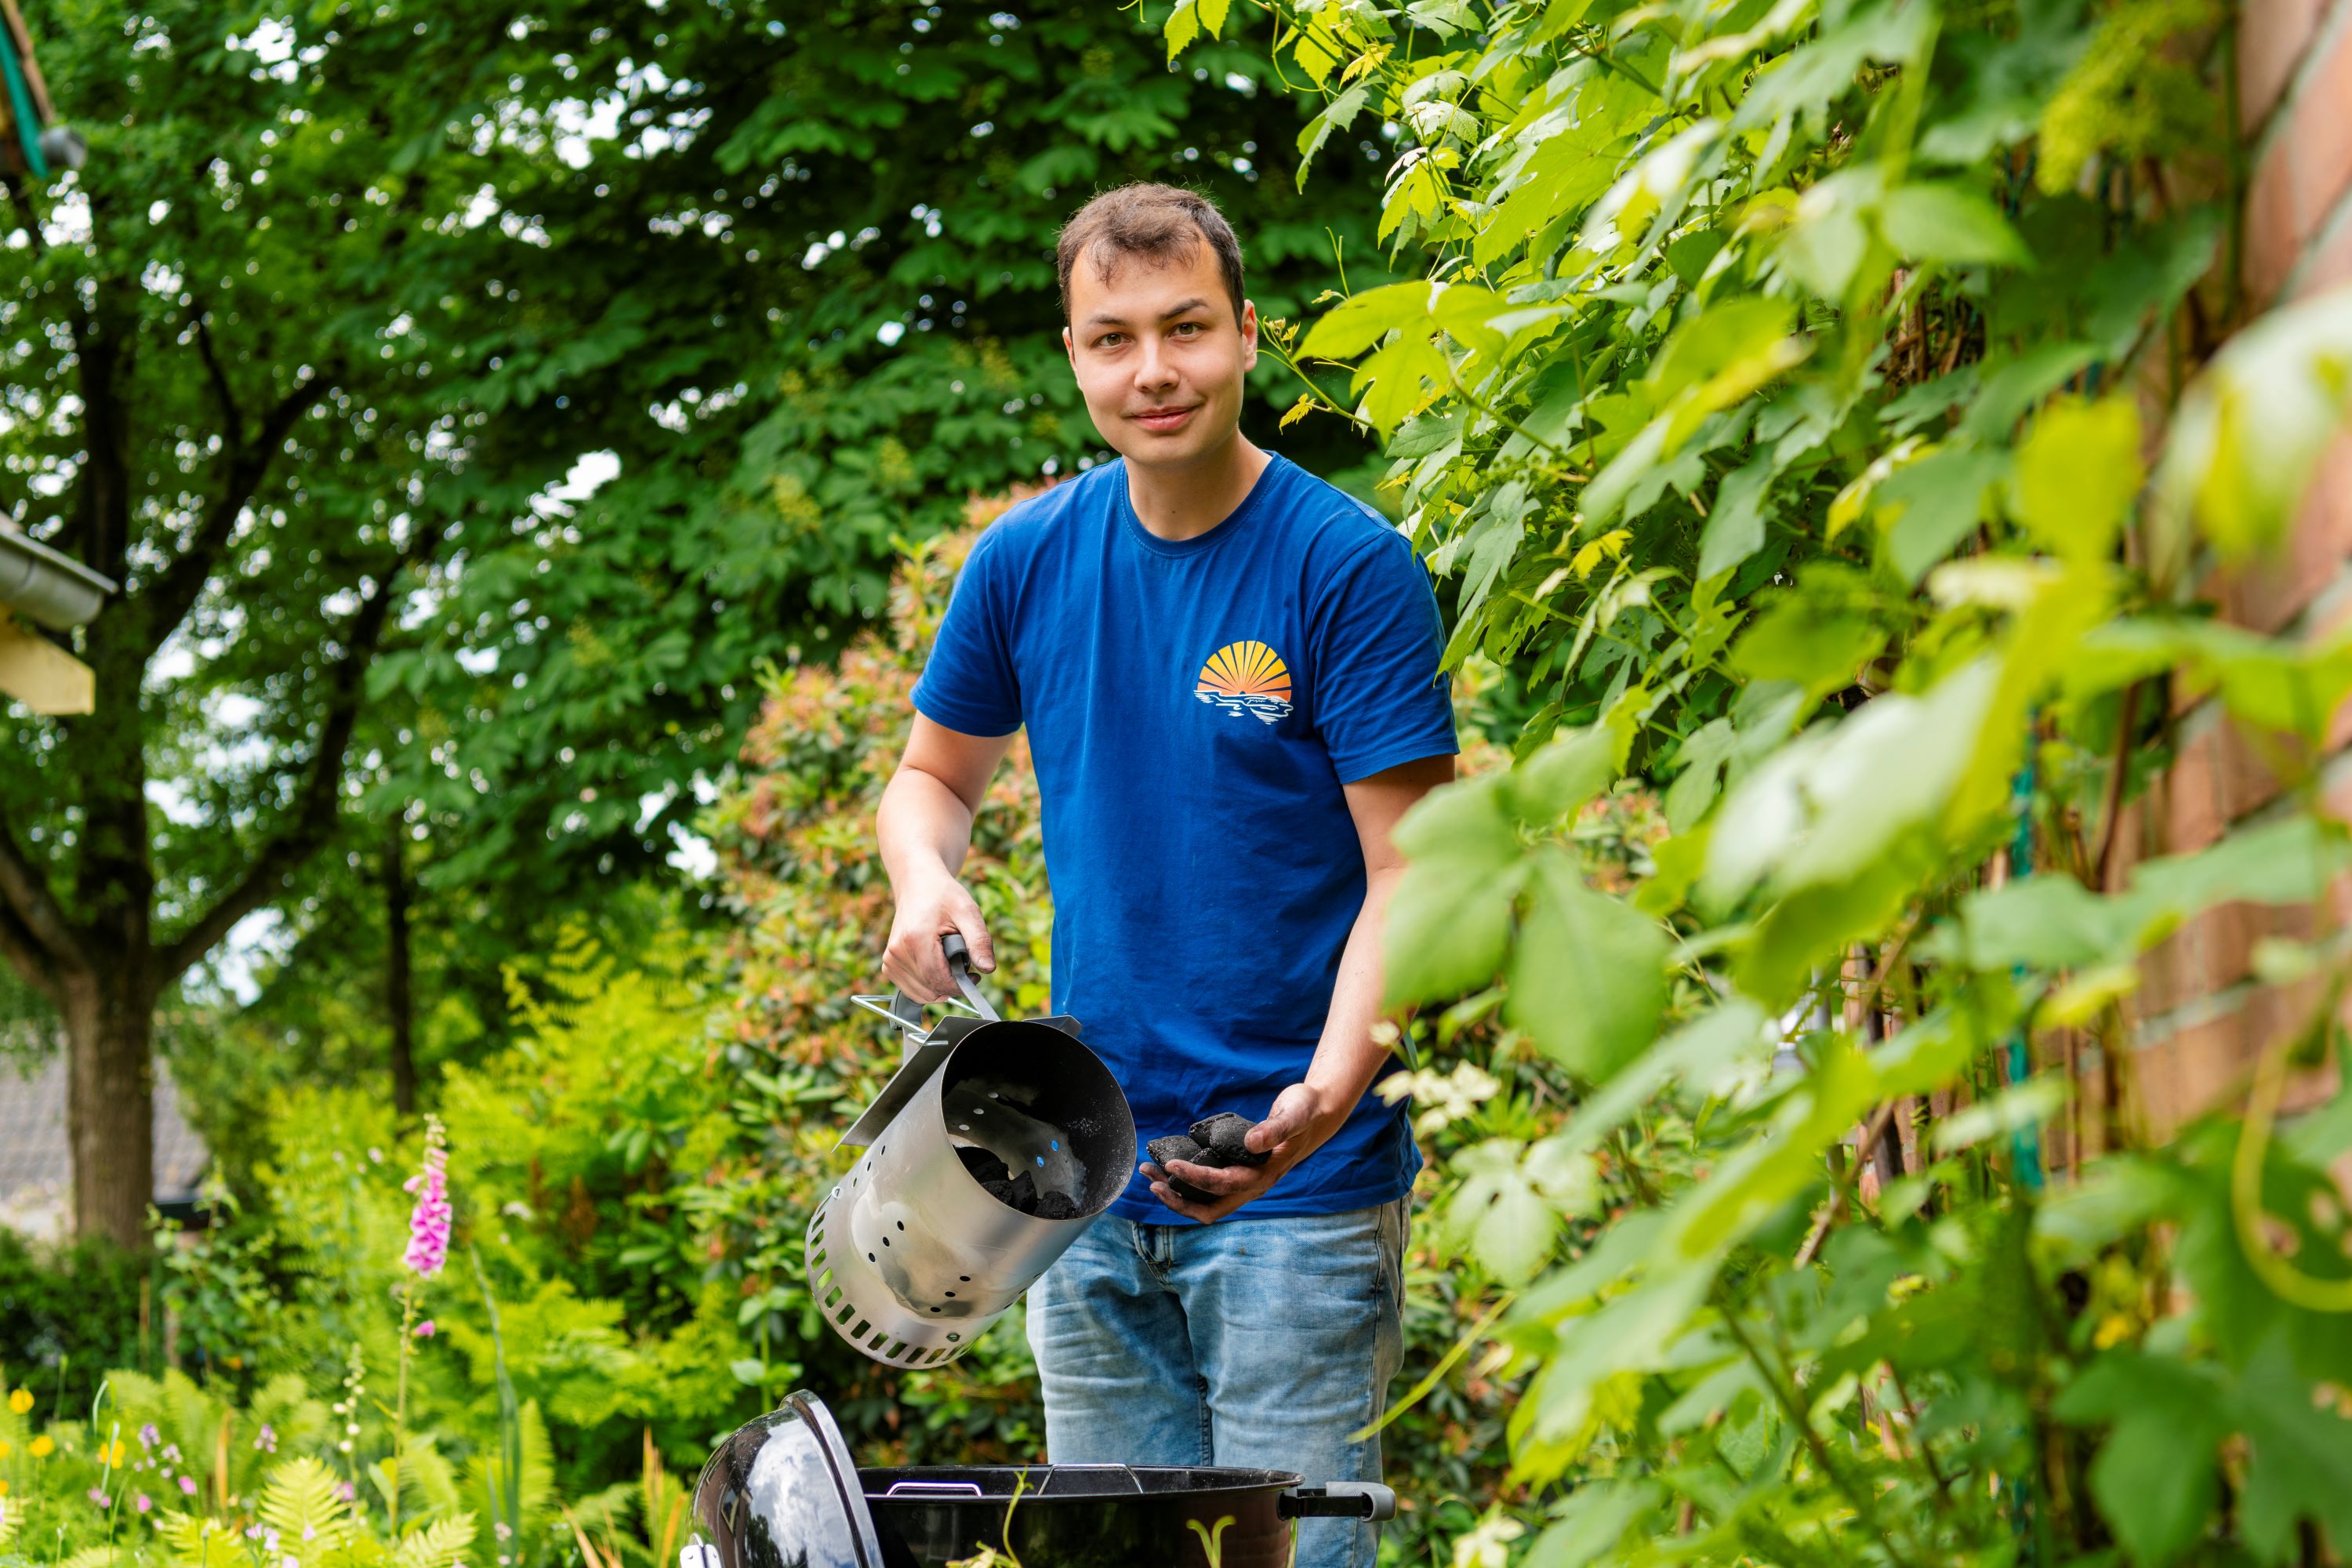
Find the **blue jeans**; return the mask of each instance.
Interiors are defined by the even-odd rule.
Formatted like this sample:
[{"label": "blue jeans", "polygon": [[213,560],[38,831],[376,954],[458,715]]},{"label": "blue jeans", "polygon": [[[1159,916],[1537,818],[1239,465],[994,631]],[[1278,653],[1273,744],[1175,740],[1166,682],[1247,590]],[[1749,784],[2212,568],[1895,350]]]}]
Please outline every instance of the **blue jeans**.
[{"label": "blue jeans", "polygon": [[[1409,1199],[1341,1215],[1251,1219],[1246,1209],[1217,1225],[1141,1225],[1108,1215],[1095,1222],[1030,1291],[1026,1323],[1042,1377],[1050,1462],[1232,1467],[1299,1472],[1307,1482],[1381,1479],[1381,1440],[1350,1436],[1377,1419],[1402,1357],[1402,1265]],[[1378,1527],[1341,1520],[1303,1520],[1297,1526],[1298,1568],[1372,1568]]]}]

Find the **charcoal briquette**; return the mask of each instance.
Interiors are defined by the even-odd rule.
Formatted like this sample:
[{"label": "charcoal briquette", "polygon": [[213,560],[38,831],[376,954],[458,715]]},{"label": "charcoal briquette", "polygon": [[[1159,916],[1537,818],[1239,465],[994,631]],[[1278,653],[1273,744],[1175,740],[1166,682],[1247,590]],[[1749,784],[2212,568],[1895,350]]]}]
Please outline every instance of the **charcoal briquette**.
[{"label": "charcoal briquette", "polygon": [[992,1183],[1002,1184],[1010,1183],[1011,1173],[1005,1162],[991,1151],[973,1145],[958,1146],[955,1152],[963,1167],[985,1187]]},{"label": "charcoal briquette", "polygon": [[1202,1163],[1203,1149],[1192,1139],[1183,1134],[1174,1134],[1151,1141],[1146,1147],[1151,1160],[1165,1167],[1172,1160],[1193,1163]]},{"label": "charcoal briquette", "polygon": [[1053,1190],[1039,1195],[1034,1212],[1035,1217],[1052,1220],[1062,1220],[1078,1217],[1081,1211],[1076,1204],[1067,1194]]},{"label": "charcoal briquette", "polygon": [[1248,1150],[1244,1140],[1255,1123],[1245,1116],[1229,1112],[1213,1114],[1192,1124],[1189,1134],[1211,1158],[1194,1162],[1220,1168],[1238,1164],[1255,1168],[1265,1165],[1270,1153]]}]

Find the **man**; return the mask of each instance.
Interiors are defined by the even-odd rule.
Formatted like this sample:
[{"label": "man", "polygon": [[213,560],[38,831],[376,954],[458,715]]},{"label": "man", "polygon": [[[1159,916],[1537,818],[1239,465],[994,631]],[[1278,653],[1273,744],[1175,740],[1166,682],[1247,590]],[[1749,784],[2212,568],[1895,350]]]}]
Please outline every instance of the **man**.
[{"label": "man", "polygon": [[[1402,1113],[1366,1093],[1388,1058],[1371,1033],[1381,1015],[1382,912],[1402,868],[1390,833],[1411,805],[1452,776],[1455,745],[1433,591],[1408,542],[1370,509],[1241,436],[1237,424],[1258,331],[1233,231],[1205,198],[1162,185],[1132,185],[1096,197],[1064,229],[1058,256],[1069,360],[1097,430],[1122,457],[1010,510],[972,548],[914,698],[913,734],[877,818],[897,906],[884,967],[899,989],[927,1001],[952,992],[940,938],[961,932],[979,969],[993,967],[990,939],[958,875],[984,787],[1018,727],[1029,728],[1054,902],[1053,999],[1118,1078],[1147,1142],[1217,1111],[1246,1114],[1261,1167],[1151,1163],[1031,1292],[1028,1325],[1043,1377],[1051,1460],[1284,1468],[1317,1480],[1378,1479],[1378,1438],[1350,1439],[1379,1415],[1401,1353],[1400,1279],[1409,1188],[1420,1163]],[[1371,1526],[1313,1520],[1300,1525],[1300,1563],[1369,1568],[1377,1541]],[[1180,1196],[1173,1177],[1213,1200]]]}]

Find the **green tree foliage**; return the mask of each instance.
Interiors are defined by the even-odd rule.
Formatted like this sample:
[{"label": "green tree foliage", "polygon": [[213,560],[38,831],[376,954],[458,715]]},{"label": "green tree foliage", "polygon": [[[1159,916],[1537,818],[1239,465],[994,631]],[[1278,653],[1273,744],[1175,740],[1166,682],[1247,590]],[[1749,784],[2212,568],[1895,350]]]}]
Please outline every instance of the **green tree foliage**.
[{"label": "green tree foliage", "polygon": [[1034,15],[779,3],[688,9],[349,5],[110,7],[63,1],[32,7],[52,88],[94,140],[89,167],[42,190],[15,189],[4,276],[11,342],[5,444],[10,521],[122,582],[126,591],[80,638],[104,700],[87,720],[12,720],[0,772],[0,938],[14,966],[58,1006],[74,1043],[82,1225],[135,1241],[147,1189],[145,1064],[155,1003],[248,915],[277,908],[348,993],[354,935],[377,923],[393,824],[406,877],[457,906],[419,918],[466,936],[470,984],[425,985],[495,1017],[483,977],[551,930],[551,915],[658,862],[753,717],[761,667],[836,647],[880,611],[891,542],[950,524],[968,494],[1091,460],[1094,442],[1061,363],[1049,249],[1055,224],[1095,186],[1151,175],[1199,182],[1250,232],[1267,312],[1292,311],[1370,244],[1370,164],[1310,203],[1286,176],[1299,110],[1240,47],[1172,74],[1137,17],[1076,5]]},{"label": "green tree foliage", "polygon": [[[1526,705],[1517,766],[1446,790],[1411,816],[1390,961],[1394,1001],[1450,1004],[1433,1037],[1495,1011],[1569,1108],[1547,1118],[1508,1089],[1478,1100],[1433,1068],[1417,1089],[1497,1134],[1449,1164],[1444,1225],[1504,1298],[1483,1364],[1528,1377],[1509,1433],[1516,1474],[1531,1484],[1457,1539],[1455,1563],[1805,1563],[2311,1561],[2350,1546],[2347,1214],[2326,1173],[2352,1140],[2347,1100],[2283,1128],[2274,1116],[2289,1073],[2342,1056],[2343,957],[2330,940],[2263,943],[2254,974],[2290,1017],[2220,1110],[2173,1128],[2134,1092],[2131,994],[2139,953],[2207,909],[2309,902],[2347,863],[2342,827],[2321,807],[2318,766],[2352,677],[2341,640],[2265,638],[2205,618],[2209,573],[2277,545],[2345,409],[2352,308],[2342,293],[2285,309],[2215,350],[2227,285],[2190,299],[2228,225],[2147,158],[2217,142],[2224,53],[2202,6],[2104,5],[1429,3],[1400,8],[1339,0],[1247,10],[1321,106],[1300,145],[1375,116],[1404,125],[1380,231],[1423,279],[1351,292],[1287,346],[1313,368],[1349,367],[1351,392],[1318,407],[1381,432],[1410,530],[1461,595],[1450,658],[1504,661]],[[2200,852],[2140,859],[2122,815],[2172,744],[2168,715],[2209,693],[2283,784],[2275,817]],[[1571,851],[1625,779],[1660,785],[1668,828],[1629,889],[1598,888]],[[1171,49],[1223,30],[1205,5],[1169,26]],[[2167,405],[2162,451],[2148,473],[2143,411]]]}]

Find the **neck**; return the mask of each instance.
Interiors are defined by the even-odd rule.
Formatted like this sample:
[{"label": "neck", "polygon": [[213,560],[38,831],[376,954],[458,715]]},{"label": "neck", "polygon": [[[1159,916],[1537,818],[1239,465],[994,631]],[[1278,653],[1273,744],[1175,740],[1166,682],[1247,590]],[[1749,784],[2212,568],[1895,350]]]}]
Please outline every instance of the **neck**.
[{"label": "neck", "polygon": [[1181,541],[1204,534],[1222,523],[1242,504],[1271,460],[1271,455],[1235,431],[1230,439],[1184,465],[1146,467],[1129,460],[1125,467],[1129,500],[1138,519],[1148,532],[1163,540]]}]

